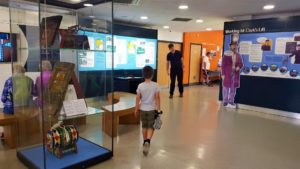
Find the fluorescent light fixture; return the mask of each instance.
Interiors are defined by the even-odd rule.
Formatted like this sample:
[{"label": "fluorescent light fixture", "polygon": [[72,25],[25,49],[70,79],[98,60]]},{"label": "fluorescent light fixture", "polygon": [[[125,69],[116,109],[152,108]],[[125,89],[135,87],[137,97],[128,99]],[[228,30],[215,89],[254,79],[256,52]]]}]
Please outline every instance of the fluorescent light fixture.
[{"label": "fluorescent light fixture", "polygon": [[196,23],[202,23],[205,22],[201,19],[198,19],[197,18]]},{"label": "fluorescent light fixture", "polygon": [[169,29],[170,27],[166,25],[162,27],[165,29]]},{"label": "fluorescent light fixture", "polygon": [[268,4],[270,5],[266,5],[262,8],[265,10],[271,10],[275,8],[275,5],[274,5]]},{"label": "fluorescent light fixture", "polygon": [[206,28],[207,31],[212,31],[212,28]]},{"label": "fluorescent light fixture", "polygon": [[146,16],[141,16],[140,19],[143,20],[147,20],[149,18]]},{"label": "fluorescent light fixture", "polygon": [[85,3],[84,6],[87,7],[92,7],[94,5],[90,3]]},{"label": "fluorescent light fixture", "polygon": [[77,3],[81,2],[81,0],[69,0],[72,2],[76,2]]},{"label": "fluorescent light fixture", "polygon": [[89,18],[95,18],[95,16],[94,15],[90,15]]},{"label": "fluorescent light fixture", "polygon": [[178,8],[182,10],[187,10],[189,8],[188,5],[180,5]]}]

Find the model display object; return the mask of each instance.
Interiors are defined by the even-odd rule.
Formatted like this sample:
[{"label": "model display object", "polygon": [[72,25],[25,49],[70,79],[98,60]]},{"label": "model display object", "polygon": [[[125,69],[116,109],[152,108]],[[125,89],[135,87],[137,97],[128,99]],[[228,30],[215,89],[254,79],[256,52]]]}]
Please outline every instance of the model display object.
[{"label": "model display object", "polygon": [[47,147],[48,151],[55,155],[56,157],[61,158],[63,155],[64,154],[71,152],[77,153],[77,149],[78,133],[77,129],[74,126],[70,125],[67,126],[63,125],[63,122],[58,122],[57,124],[53,125],[53,127],[47,132],[46,137],[47,143]]}]

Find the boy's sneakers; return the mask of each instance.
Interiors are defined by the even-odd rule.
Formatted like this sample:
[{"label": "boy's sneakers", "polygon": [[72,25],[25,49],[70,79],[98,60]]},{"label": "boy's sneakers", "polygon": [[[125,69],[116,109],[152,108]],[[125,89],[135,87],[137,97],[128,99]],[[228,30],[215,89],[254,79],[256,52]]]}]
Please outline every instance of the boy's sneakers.
[{"label": "boy's sneakers", "polygon": [[149,142],[145,142],[143,146],[143,153],[146,157],[147,156],[149,152],[150,144]]},{"label": "boy's sneakers", "polygon": [[183,97],[183,93],[180,93],[179,97],[182,98]]}]

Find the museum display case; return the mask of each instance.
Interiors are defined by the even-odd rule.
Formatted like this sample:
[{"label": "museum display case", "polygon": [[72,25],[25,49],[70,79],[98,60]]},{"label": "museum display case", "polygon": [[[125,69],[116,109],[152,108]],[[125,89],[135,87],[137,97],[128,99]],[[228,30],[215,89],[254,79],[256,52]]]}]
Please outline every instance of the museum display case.
[{"label": "museum display case", "polygon": [[[94,1],[66,1],[10,0],[9,5],[11,38],[15,39],[10,41],[13,49],[10,50],[15,57],[12,61],[11,92],[14,107],[13,111],[16,117],[17,158],[29,168],[85,168],[99,163],[113,157],[113,139],[109,133],[113,133],[114,127],[110,121],[114,121],[114,108],[112,103],[109,99],[113,94],[113,48],[112,21],[113,4],[110,0]],[[97,67],[95,59],[104,59],[96,62],[103,63],[104,70],[85,71],[90,67]],[[101,12],[93,13],[96,5],[101,7]],[[111,123],[110,131],[104,130],[102,126],[106,126]],[[88,92],[93,92],[93,97],[87,97]],[[98,74],[97,78],[93,78],[93,74]]]}]

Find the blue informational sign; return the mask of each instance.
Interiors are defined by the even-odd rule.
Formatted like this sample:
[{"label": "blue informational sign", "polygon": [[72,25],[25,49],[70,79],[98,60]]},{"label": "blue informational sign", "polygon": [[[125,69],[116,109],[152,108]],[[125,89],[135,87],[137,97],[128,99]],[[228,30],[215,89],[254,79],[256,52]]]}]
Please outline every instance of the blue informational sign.
[{"label": "blue informational sign", "polygon": [[[142,69],[146,64],[156,69],[157,49],[157,39],[134,38],[136,37],[119,36],[115,35],[113,37],[114,41],[112,44],[112,35],[100,33],[79,31],[78,34],[81,35],[87,35],[89,43],[90,50],[78,51],[78,59],[79,71],[89,71],[108,70],[112,69],[114,63],[114,69],[119,70],[135,70]],[[112,51],[114,51],[114,59],[112,59]]]},{"label": "blue informational sign", "polygon": [[[300,78],[299,74],[300,72],[300,32],[275,32],[271,33],[259,33],[239,34],[239,53],[242,55],[244,63],[244,68],[242,74],[243,75],[261,76],[268,77],[291,78]],[[229,50],[229,46],[231,38],[231,35],[225,35],[225,51]]]}]

